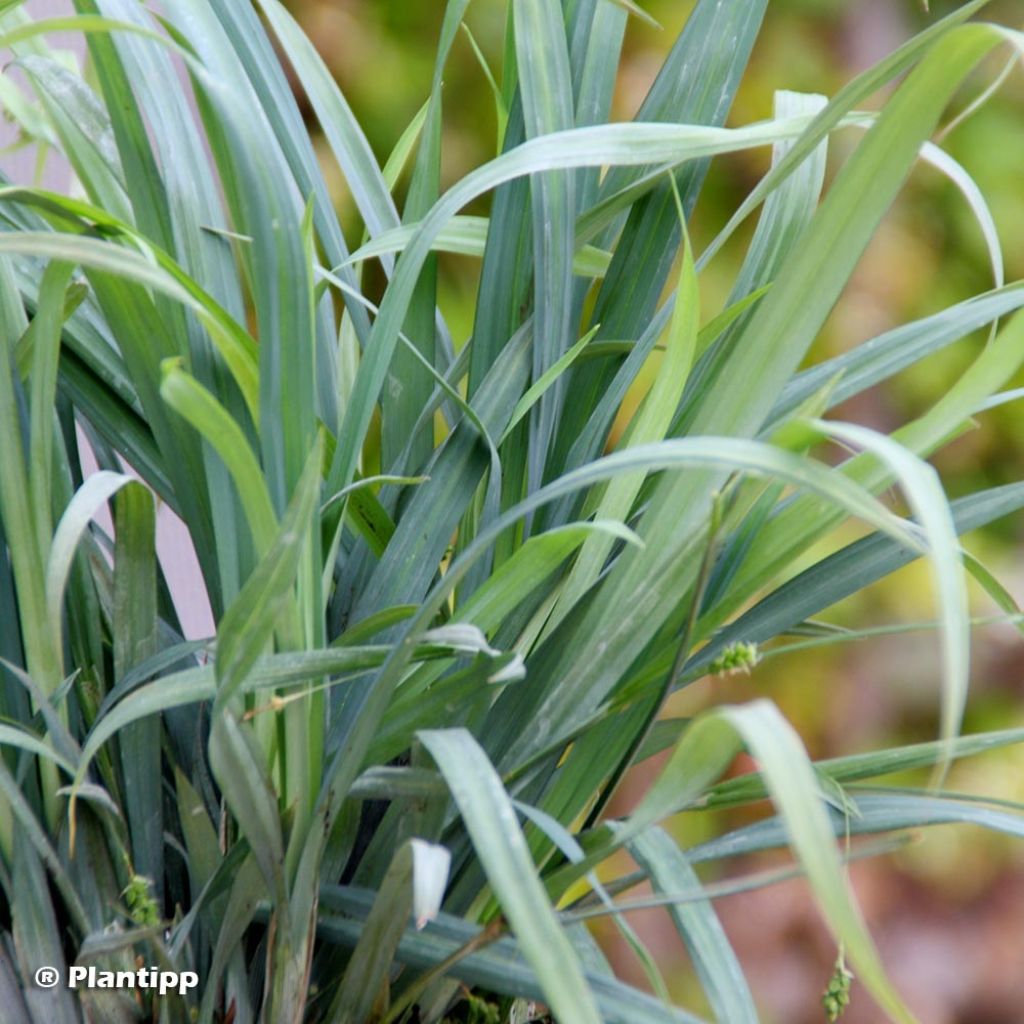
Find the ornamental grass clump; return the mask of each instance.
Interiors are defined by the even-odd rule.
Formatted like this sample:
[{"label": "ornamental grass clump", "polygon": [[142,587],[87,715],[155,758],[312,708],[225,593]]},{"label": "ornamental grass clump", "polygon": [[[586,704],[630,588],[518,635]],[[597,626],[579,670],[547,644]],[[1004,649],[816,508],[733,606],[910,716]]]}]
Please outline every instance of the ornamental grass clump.
[{"label": "ornamental grass clump", "polygon": [[[14,0],[0,24],[28,92],[8,106],[26,136],[62,153],[74,175],[66,195],[12,181],[0,187],[0,602],[0,887],[0,1002],[5,1023],[525,1020],[535,1002],[562,1023],[696,1021],[669,1001],[655,962],[629,925],[630,889],[648,880],[685,943],[712,1017],[733,1024],[757,1020],[754,998],[694,867],[752,851],[787,846],[845,957],[841,979],[807,996],[833,1014],[849,997],[846,964],[889,1019],[912,1019],[884,970],[844,874],[863,837],[979,815],[941,790],[951,759],[1022,740],[1019,730],[961,736],[968,681],[967,571],[1011,612],[1012,600],[956,538],[1024,506],[1024,483],[947,499],[928,459],[1000,399],[1024,357],[1024,283],[1004,284],[988,211],[965,170],[930,142],[963,80],[992,52],[1024,47],[1020,33],[978,20],[979,0],[936,22],[832,97],[778,92],[770,120],[723,127],[763,18],[767,0],[699,0],[632,122],[608,122],[620,48],[636,5],[626,0],[510,0],[508,34],[495,94],[499,154],[442,191],[444,72],[469,0],[447,2],[429,96],[383,168],[327,69],[280,0],[167,0],[155,12],[125,0],[76,0],[74,16],[34,22]],[[816,614],[916,558],[929,564],[936,612],[941,733],[933,742],[815,764],[768,694],[686,719],[658,717],[669,694],[710,673],[750,670],[778,636],[813,631]],[[919,161],[933,162],[963,188],[991,243],[997,287],[807,369],[803,359],[898,192]],[[834,407],[941,349],[992,327],[953,386],[891,436],[834,419]],[[154,544],[157,503],[181,517],[194,544],[217,635],[185,640]],[[696,253],[686,230],[715,156],[770,147],[773,164],[712,243]],[[438,301],[439,251],[481,260],[471,336],[454,340]],[[770,799],[771,815],[684,851],[663,827],[670,816]],[[757,218],[741,269],[724,307],[701,308],[700,273],[745,220]],[[134,972],[140,965],[200,980],[193,989],[68,989],[71,968]],[[362,222],[343,234],[291,83],[302,89]],[[614,921],[648,972],[651,995],[616,978],[584,922],[599,914]],[[668,755],[629,815],[612,821],[604,812],[626,770],[660,751]],[[934,765],[930,789],[857,789],[858,780]],[[660,369],[623,431],[612,428],[656,348]],[[81,32],[88,54],[82,67],[46,43],[51,32]],[[829,144],[844,129],[856,146],[824,189]],[[807,563],[852,518],[870,533]],[[637,872],[612,879],[600,867],[618,850],[630,852]],[[719,781],[743,748],[757,761],[756,773]],[[1020,834],[1017,814],[986,810],[985,824]],[[875,114],[860,108],[897,78],[903,80]],[[907,500],[904,516],[879,499],[892,486]],[[63,980],[50,988],[33,981],[45,965]]]}]

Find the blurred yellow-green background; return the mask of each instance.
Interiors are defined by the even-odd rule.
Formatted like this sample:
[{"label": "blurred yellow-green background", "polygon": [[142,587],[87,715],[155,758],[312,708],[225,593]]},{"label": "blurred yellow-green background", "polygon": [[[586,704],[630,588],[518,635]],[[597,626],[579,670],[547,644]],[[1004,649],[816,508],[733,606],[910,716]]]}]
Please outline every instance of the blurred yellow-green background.
[{"label": "blurred yellow-green background", "polygon": [[[853,865],[852,877],[890,973],[926,1024],[1020,1024],[1024,1014],[1024,846],[974,829],[932,829],[900,854]],[[818,649],[765,661],[749,678],[704,681],[677,697],[672,711],[686,714],[710,703],[767,694],[777,701],[818,758],[933,737],[937,731],[938,679],[935,635],[924,631]],[[992,286],[993,273],[978,224],[955,187],[931,168],[920,167],[878,234],[812,355],[819,359]],[[382,161],[426,98],[444,4],[409,0],[293,0],[292,7],[341,84]],[[739,124],[769,116],[776,88],[833,94],[841,85],[957,4],[934,2],[930,13],[914,0],[770,0],[766,22],[729,123]],[[791,882],[718,903],[767,1021],[792,1024],[823,1020],[820,999],[836,954],[801,882]],[[1024,277],[1024,75],[1018,67],[991,101],[943,142],[982,188],[1000,228],[1009,282]],[[492,94],[466,37],[456,43],[445,77],[444,176],[449,183],[495,153],[496,123]],[[951,495],[1020,478],[1024,448],[1024,420],[1018,404],[994,410],[935,460]],[[968,731],[1024,723],[1023,649],[1016,629],[1001,624],[976,630]],[[985,339],[974,336],[838,410],[839,416],[890,431],[934,400]],[[631,118],[693,5],[679,0],[642,0],[662,29],[631,21],[614,109],[615,118]],[[829,621],[855,627],[927,620],[933,615],[927,570],[914,565],[826,614]],[[698,251],[765,170],[767,153],[749,153],[715,162],[692,229]],[[950,789],[1024,801],[1024,749],[965,761],[952,772]],[[1024,598],[1020,553],[1024,524],[1019,516],[970,537],[968,545],[1019,598]],[[681,946],[663,912],[638,913],[634,922],[657,955],[675,997],[702,1010]],[[477,265],[468,259],[445,258],[442,303],[458,344],[470,332]],[[467,21],[496,75],[500,66],[506,4],[500,0],[474,0]],[[731,284],[747,235],[711,263],[701,282],[707,317],[716,313]],[[598,928],[625,976],[643,986],[644,974],[610,929]],[[1001,52],[961,93],[951,115],[984,89],[1009,59]],[[721,828],[725,820],[707,816],[677,823],[679,837],[690,844]],[[1022,28],[1024,3],[1008,0],[990,5],[986,16]],[[848,1024],[878,1021],[880,1011],[855,991]],[[833,143],[831,169],[858,140],[850,131]],[[779,861],[764,856],[728,866],[741,874]],[[336,200],[352,214],[343,181],[333,172]],[[996,614],[989,600],[975,593],[975,615]]]}]

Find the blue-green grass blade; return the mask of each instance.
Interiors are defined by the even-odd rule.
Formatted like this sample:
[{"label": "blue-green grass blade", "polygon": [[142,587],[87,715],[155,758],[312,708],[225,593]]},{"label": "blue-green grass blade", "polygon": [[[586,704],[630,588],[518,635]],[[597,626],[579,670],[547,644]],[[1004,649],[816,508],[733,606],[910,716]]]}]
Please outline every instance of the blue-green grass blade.
[{"label": "blue-green grass blade", "polygon": [[93,518],[114,494],[126,487],[143,488],[132,477],[107,471],[100,471],[89,476],[73,497],[59,520],[48,550],[45,571],[45,585],[47,616],[54,643],[59,651],[63,632],[63,602],[65,589],[79,543]]},{"label": "blue-green grass blade", "polygon": [[[917,455],[925,455],[945,443],[961,424],[968,420],[985,397],[1002,388],[1024,362],[1024,314],[1018,313],[1000,330],[995,339],[982,349],[975,360],[924,415],[893,432],[892,438]],[[743,599],[740,594],[750,595],[769,582],[802,551],[837,525],[838,520],[820,504],[798,497],[765,524],[758,544],[738,571],[729,592],[702,626],[700,634],[706,636],[708,627],[720,625]],[[857,456],[844,466],[844,472],[877,493],[892,483],[892,477],[886,467],[870,457]]]},{"label": "blue-green grass blade", "polygon": [[[476,985],[514,998],[523,996],[544,1001],[544,988],[513,939],[501,938],[464,957],[450,968],[451,975],[470,985]],[[703,1024],[699,1018],[677,1007],[666,1007],[661,1001],[606,975],[590,972],[587,979],[603,1019],[610,1024]],[[407,929],[397,948],[398,961],[420,970],[428,970],[443,962],[469,943],[480,938],[482,928],[454,915],[442,913],[422,930]],[[352,948],[361,933],[361,921],[369,912],[373,899],[371,891],[325,885],[321,890],[321,903],[324,913],[318,926],[319,933],[326,941]]]},{"label": "blue-green grass blade", "polygon": [[[710,900],[669,906],[669,914],[688,951],[694,967],[717,1019],[722,1022],[756,1024],[759,1020],[754,1002],[741,967],[710,901]],[[631,854],[650,879],[655,895],[679,892],[700,887],[700,880],[684,853],[664,830],[654,826],[627,844]]]},{"label": "blue-green grass blade", "polygon": [[[684,244],[674,309],[665,337],[664,351],[654,383],[628,428],[620,445],[629,446],[659,441],[664,438],[683,393],[695,358],[700,318],[700,293],[688,236],[685,229],[681,200],[676,191],[677,207]],[[585,544],[570,574],[546,629],[553,629],[598,577],[613,547],[609,538],[596,536]],[[644,478],[619,477],[608,485],[601,494],[592,499],[595,517],[626,522]]]},{"label": "blue-green grass blade", "polygon": [[44,107],[78,179],[94,202],[125,220],[132,219],[131,209],[121,180],[120,163],[106,111],[95,95],[81,79],[55,60],[39,57],[27,56],[19,62]]},{"label": "blue-green grass blade", "polygon": [[[817,773],[844,785],[897,773],[907,772],[932,767],[940,762],[950,748],[955,759],[970,757],[1024,742],[1024,727],[987,732],[959,735],[949,746],[943,739],[814,762]],[[759,774],[750,774],[720,783],[711,789],[702,800],[702,806],[710,807],[727,806],[763,799],[766,793],[763,781]]]},{"label": "blue-green grass blade", "polygon": [[[155,515],[153,496],[144,487],[130,487],[119,491],[115,509],[114,593],[114,674],[118,680],[139,663],[155,653],[158,644]],[[161,721],[158,717],[135,724],[121,734],[119,746],[123,784],[123,801],[130,831],[134,870],[151,879],[160,903],[164,873],[163,802],[152,798],[161,788]]]},{"label": "blue-green grass blade", "polygon": [[266,766],[265,755],[258,748],[251,734],[240,725],[230,710],[223,710],[214,717],[209,740],[210,766],[225,798],[249,843],[261,873],[279,911],[285,916],[286,886],[284,875],[284,850],[276,796]]},{"label": "blue-green grass blade", "polygon": [[166,403],[198,432],[223,461],[238,491],[258,555],[263,556],[269,549],[277,533],[278,521],[260,465],[242,429],[212,394],[182,368],[177,360],[169,360],[164,363],[160,393]]},{"label": "blue-green grass blade", "polygon": [[[213,9],[236,51],[285,157],[301,196],[312,197],[316,229],[329,264],[340,267],[347,259],[348,249],[303,119],[292,90],[255,8],[250,4],[233,0],[212,0]],[[369,331],[369,320],[364,310],[346,299],[346,306],[357,337],[364,341]],[[358,285],[355,279],[342,269],[341,274],[352,287]]]},{"label": "blue-green grass blade", "polygon": [[424,731],[419,737],[436,762],[446,780],[502,909],[555,1014],[564,1022],[596,1022],[602,1019],[573,948],[558,922],[533,863],[510,800],[495,769],[471,735],[463,730]]},{"label": "blue-green grass blade", "polygon": [[[637,123],[668,122],[716,126],[724,123],[760,27],[766,6],[765,0],[699,0],[636,116]],[[602,325],[601,339],[632,337],[652,316],[669,273],[679,242],[679,222],[673,193],[664,178],[630,207],[615,246],[613,259],[595,301],[591,321]],[[561,431],[561,446],[554,456],[554,466],[562,466],[571,440],[580,432],[616,367],[581,366],[571,381],[575,400]],[[672,170],[687,218],[694,208],[710,163],[699,159]],[[641,175],[642,163],[626,168],[612,167],[601,182],[601,197],[617,192]],[[647,167],[663,162],[651,159]]]},{"label": "blue-green grass blade", "polygon": [[437,913],[447,883],[450,854],[446,848],[412,838],[402,845],[396,853],[381,884],[332,1005],[329,1019],[340,1024],[358,1024],[368,1018],[382,986],[386,984],[391,962],[411,915],[420,929]]},{"label": "blue-green grass blade", "polygon": [[[570,340],[573,285],[572,265],[574,246],[575,197],[573,175],[563,172],[533,176],[530,183],[533,230],[534,313],[533,382],[538,380],[571,345]],[[557,0],[515,0],[513,5],[518,76],[527,139],[571,128],[575,122],[572,81],[563,14]],[[528,446],[528,490],[539,487],[564,391],[564,382],[558,381],[540,398],[532,414]]]},{"label": "blue-green grass blade", "polygon": [[[476,216],[461,215],[453,218],[447,227],[439,233],[433,245],[432,250],[462,255],[483,257],[490,229],[490,222],[488,218]],[[361,246],[349,258],[348,262],[354,264],[389,253],[400,253],[414,236],[419,226],[418,222],[387,231]],[[576,251],[573,263],[574,273],[580,276],[601,277],[606,271],[610,258],[610,254],[593,246],[584,245]]]},{"label": "blue-green grass blade", "polygon": [[[850,795],[857,813],[846,817],[833,810],[829,814],[831,829],[837,838],[853,835],[875,834],[881,832],[956,824],[976,825],[1016,838],[1024,838],[1024,816],[960,799],[953,799],[929,793],[904,793],[897,790],[890,793],[883,789],[868,792],[852,791]],[[693,861],[703,862],[780,847],[787,844],[786,828],[777,818],[771,818],[691,848],[687,853]]]},{"label": "blue-green grass blade", "polygon": [[[941,735],[948,745],[959,731],[967,699],[970,671],[970,639],[968,602],[965,576],[953,517],[936,470],[884,435],[853,424],[842,424],[818,420],[815,425],[833,437],[873,452],[891,467],[927,540],[928,550],[927,557],[931,568],[941,624],[942,666],[943,683],[942,692]],[[940,764],[940,774],[948,767],[948,760]]]},{"label": "blue-green grass blade", "polygon": [[311,266],[301,228],[303,212],[291,187],[288,164],[265,118],[251,116],[254,92],[226,33],[208,6],[190,1],[175,8],[171,16],[188,20],[192,44],[206,71],[192,71],[200,109],[232,215],[233,227],[254,240],[245,248],[259,335],[259,433],[263,468],[274,504],[281,514],[299,478],[315,432],[315,418],[330,419],[329,411],[318,410],[316,385],[317,325]]},{"label": "blue-green grass blade", "polygon": [[307,458],[305,469],[271,545],[223,618],[218,633],[217,654],[215,664],[219,690],[218,704],[227,706],[277,629],[292,643],[298,643],[294,587],[302,553],[320,498],[322,442],[318,440]]},{"label": "blue-green grass blade", "polygon": [[[683,678],[693,678],[729,645],[742,639],[747,642],[762,643],[789,630],[853,593],[858,592],[916,558],[913,552],[876,533],[847,546],[793,577],[716,635],[686,663]],[[965,534],[1024,506],[1024,485],[1013,484],[990,489],[954,501],[949,505],[957,534]]]},{"label": "blue-green grass blade", "polygon": [[[770,287],[800,241],[818,205],[824,180],[828,143],[826,136],[796,169],[768,196],[727,303],[727,308],[731,308],[760,289]],[[687,393],[673,422],[671,433],[677,436],[688,432],[695,399],[721,385],[721,371],[733,347],[744,344],[744,329],[750,321],[754,311],[748,310],[743,317],[737,319],[700,361],[694,371]],[[824,97],[781,91],[775,94],[774,111],[776,117],[818,113],[826,103]],[[773,146],[772,167],[778,166],[795,145],[794,140],[785,140]]]},{"label": "blue-green grass blade", "polygon": [[[842,942],[863,983],[893,1020],[908,1022],[915,1020],[891,985],[850,890],[834,838],[834,830],[813,767],[797,734],[771,702],[760,700],[747,705],[720,707],[698,718],[684,734],[662,772],[624,824],[612,832],[614,847],[642,834],[647,827],[693,803],[729,765],[741,740],[759,763],[770,795],[778,810],[779,845],[790,845],[805,870],[817,902],[837,939]],[[589,856],[587,863],[607,855],[608,846]]]},{"label": "blue-green grass blade", "polygon": [[259,5],[310,99],[336,160],[344,173],[366,227],[372,237],[399,224],[399,218],[388,188],[367,141],[348,104],[323,61],[287,10],[276,0],[261,0]]},{"label": "blue-green grass blade", "polygon": [[826,407],[832,408],[919,361],[996,320],[1024,306],[1024,282],[1016,282],[948,307],[940,312],[898,327],[859,345],[847,352],[798,373],[784,387],[769,417],[770,424],[782,420],[828,381],[837,378]]},{"label": "blue-green grass blade", "polygon": [[[586,881],[609,910],[616,927],[640,964],[655,994],[668,1006],[672,1003],[664,980],[652,954],[623,915],[617,913],[613,901],[600,882],[595,872],[587,872]],[[552,816],[530,805],[515,801],[515,808],[540,831],[555,844],[561,854],[573,863],[584,859],[585,853],[571,832]]]},{"label": "blue-green grass blade", "polygon": [[[636,166],[648,163],[682,163],[718,154],[771,144],[783,138],[799,136],[809,121],[805,116],[768,122],[736,129],[662,124],[619,124],[576,129],[533,138],[471,173],[442,196],[403,253],[374,324],[371,343],[360,364],[329,479],[329,486],[336,490],[350,482],[380,389],[419,273],[438,233],[460,209],[478,196],[505,183],[533,173],[612,164]],[[491,232],[500,229],[492,212]]]},{"label": "blue-green grass blade", "polygon": [[29,377],[30,397],[29,460],[29,483],[33,515],[40,552],[48,549],[52,527],[53,505],[52,485],[56,447],[54,441],[56,391],[65,295],[74,269],[72,264],[55,262],[48,265],[40,284],[36,317],[33,321],[32,334],[34,342]]},{"label": "blue-green grass blade", "polygon": [[818,144],[839,124],[843,117],[859,103],[921,60],[922,56],[946,36],[984,8],[992,0],[971,0],[915,36],[843,87],[815,119],[808,130],[787,155],[750,193],[702,255],[702,264],[710,260],[734,233],[737,228],[811,153]]},{"label": "blue-green grass blade", "polygon": [[[832,498],[846,502],[850,510],[915,546],[919,544],[914,534],[862,492],[808,460],[753,442],[724,438],[692,438],[627,449],[561,477],[494,520],[459,556],[424,601],[419,612],[404,630],[404,639],[417,636],[427,629],[448,598],[494,541],[524,516],[559,497],[624,472],[689,467],[714,466],[779,476],[794,483],[820,488]],[[392,652],[379,676],[358,696],[325,775],[317,812],[328,823],[332,822],[358,773],[372,736],[381,721],[413,650],[405,641]],[[498,700],[498,722],[505,725],[488,729],[489,739],[498,747],[515,741],[528,757],[531,748],[548,746],[558,738],[551,733],[562,726],[572,735],[580,718],[589,718],[590,709],[585,706],[546,726],[541,718],[530,737],[509,736],[505,704]],[[315,847],[308,847],[304,859],[306,872],[315,861]]]},{"label": "blue-green grass blade", "polygon": [[[437,260],[431,256],[425,261],[403,328],[417,352],[400,345],[389,370],[395,385],[385,389],[381,397],[381,462],[384,467],[395,466],[400,455],[410,470],[416,470],[427,462],[433,450],[433,424],[429,422],[418,428],[417,421],[421,408],[429,400],[433,387],[430,371],[436,360],[436,333],[441,325],[437,323]],[[447,59],[470,0],[448,0],[436,53],[430,99],[403,214],[403,222],[415,222],[422,218],[436,202],[440,192],[442,121],[442,79]]]}]

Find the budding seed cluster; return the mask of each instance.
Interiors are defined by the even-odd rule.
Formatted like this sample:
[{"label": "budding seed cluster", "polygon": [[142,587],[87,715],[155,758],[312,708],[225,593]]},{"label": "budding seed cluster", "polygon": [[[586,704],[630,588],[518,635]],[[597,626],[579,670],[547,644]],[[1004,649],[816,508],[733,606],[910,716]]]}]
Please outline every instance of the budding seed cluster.
[{"label": "budding seed cluster", "polygon": [[838,1020],[850,1002],[850,991],[853,975],[846,966],[843,955],[841,953],[836,961],[834,970],[822,1000],[827,1020],[832,1024]]},{"label": "budding seed cluster", "polygon": [[150,892],[150,879],[140,875],[134,875],[123,893],[126,906],[133,921],[142,926],[157,925],[160,920],[158,907]]},{"label": "budding seed cluster", "polygon": [[733,674],[740,672],[748,673],[759,661],[759,652],[757,644],[752,642],[738,642],[729,645],[715,658],[711,661],[708,667],[708,673],[712,675]]}]

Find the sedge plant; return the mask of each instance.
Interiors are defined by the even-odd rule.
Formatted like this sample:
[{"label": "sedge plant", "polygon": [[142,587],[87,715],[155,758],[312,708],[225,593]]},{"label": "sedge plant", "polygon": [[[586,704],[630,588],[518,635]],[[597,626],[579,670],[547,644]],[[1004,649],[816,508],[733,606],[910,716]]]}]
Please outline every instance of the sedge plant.
[{"label": "sedge plant", "polygon": [[[1024,355],[1024,283],[1007,283],[808,368],[804,358],[907,176],[927,160],[962,187],[1001,267],[992,218],[968,175],[933,140],[961,83],[992,53],[1021,54],[1021,34],[983,20],[985,0],[967,3],[903,45],[830,98],[779,92],[770,120],[724,127],[767,7],[766,0],[699,0],[632,122],[608,121],[623,35],[642,10],[627,0],[477,0],[508,10],[503,66],[491,73],[500,139],[496,156],[442,190],[444,67],[473,12],[467,0],[447,0],[426,104],[385,162],[379,159],[322,60],[280,0],[169,0],[152,10],[125,0],[78,0],[69,16],[34,21],[17,0],[3,5],[0,34],[25,82],[1,94],[26,139],[63,155],[74,179],[66,193],[8,180],[0,189],[0,892],[0,1013],[5,1023],[525,1020],[533,1003],[561,1022],[757,1021],[757,1005],[719,921],[695,866],[780,846],[809,885],[841,952],[823,1009],[838,1015],[855,975],[890,1020],[913,1019],[887,977],[847,882],[843,860],[927,824],[974,821],[1019,836],[1021,817],[950,798],[941,785],[952,759],[1023,740],[1019,730],[961,735],[969,671],[968,574],[1013,615],[1012,598],[960,545],[958,536],[1024,506],[1024,483],[949,500],[928,459],[1002,399]],[[821,634],[817,614],[916,558],[927,560],[934,586],[941,732],[933,742],[816,763],[768,696],[683,719],[660,716],[668,696],[707,674],[750,671],[779,636]],[[916,418],[887,435],[829,415],[836,405],[953,343],[972,346],[969,368]],[[772,152],[772,165],[711,244],[695,253],[686,228],[715,157],[757,147]],[[217,629],[212,638],[185,639],[155,546],[158,503],[185,522]],[[647,881],[685,943],[707,1007],[677,1007],[626,914]],[[33,982],[41,966],[194,972],[200,983],[187,991],[45,988]],[[480,259],[471,336],[453,340],[438,289],[441,251]],[[770,800],[764,819],[684,850],[663,826],[671,816]],[[756,223],[731,294],[721,308],[702,308],[699,273],[748,217]],[[586,925],[597,914],[612,919],[650,974],[649,993],[618,980]],[[359,215],[344,233],[292,86],[299,84]],[[629,815],[611,820],[605,810],[626,770],[661,751],[668,756]],[[931,788],[857,789],[878,775],[934,766]],[[659,370],[621,434],[614,423],[656,349]],[[826,189],[826,157],[838,130],[856,142]],[[819,553],[850,519],[867,526],[863,539]],[[83,61],[51,46],[53,32],[81,33]],[[720,781],[742,749],[757,759],[755,773]],[[602,864],[628,850],[637,870],[611,878]],[[893,486],[906,498],[906,516],[879,498]],[[876,113],[865,101],[899,79]]]}]

